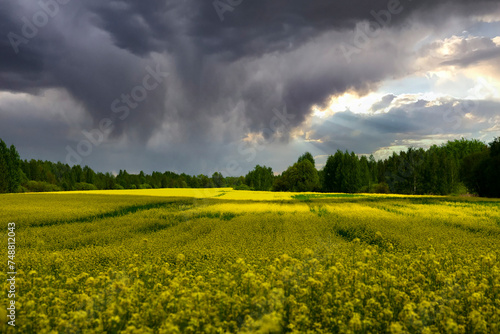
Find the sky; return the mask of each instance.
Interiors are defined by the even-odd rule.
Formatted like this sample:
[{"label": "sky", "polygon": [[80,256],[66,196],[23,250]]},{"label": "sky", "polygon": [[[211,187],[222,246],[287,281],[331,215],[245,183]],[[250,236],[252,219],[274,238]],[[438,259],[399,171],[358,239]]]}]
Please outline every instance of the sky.
[{"label": "sky", "polygon": [[489,142],[500,134],[500,0],[336,0],[273,0],[158,1],[99,0],[0,0],[0,139],[16,146],[23,159],[38,159],[91,166],[96,171],[117,173],[122,168],[130,173],[164,171],[193,174],[221,172],[226,176],[244,175],[257,164],[269,166],[278,174],[291,165],[306,151],[312,152],[320,169],[329,155],[340,149],[382,158],[410,147],[427,147],[463,137]]}]

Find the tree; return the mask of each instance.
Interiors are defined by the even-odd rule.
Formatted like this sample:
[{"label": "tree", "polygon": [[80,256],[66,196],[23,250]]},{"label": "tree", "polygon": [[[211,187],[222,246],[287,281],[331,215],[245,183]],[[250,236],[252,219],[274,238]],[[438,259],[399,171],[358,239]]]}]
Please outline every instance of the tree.
[{"label": "tree", "polygon": [[20,157],[14,145],[11,145],[9,151],[9,192],[17,192],[20,184],[21,171],[20,166]]},{"label": "tree", "polygon": [[344,175],[342,191],[348,193],[354,193],[359,191],[361,181],[360,174],[359,163],[359,159],[353,151],[350,155],[346,150],[344,161]]},{"label": "tree", "polygon": [[462,180],[470,192],[478,193],[482,192],[480,191],[481,186],[479,182],[479,164],[488,157],[488,151],[478,153],[474,153],[464,158],[462,164],[460,172]]},{"label": "tree", "polygon": [[487,144],[475,139],[469,140],[462,138],[459,140],[449,141],[443,146],[448,153],[456,158],[457,160],[462,161],[465,157],[470,155],[474,153],[482,152],[487,148]]},{"label": "tree", "polygon": [[13,192],[17,192],[20,185],[22,171],[20,166],[21,162],[19,155],[14,145],[11,145],[9,149],[5,142],[0,139],[0,193]]},{"label": "tree", "polygon": [[368,160],[368,164],[370,172],[370,180],[371,184],[377,184],[378,182],[378,165],[373,155],[370,155],[370,156]]},{"label": "tree", "polygon": [[463,139],[448,142],[440,146],[435,145],[426,150],[410,148],[406,151],[395,153],[387,159],[376,161],[373,156],[360,158],[353,152],[342,152],[338,150],[333,156],[329,156],[323,170],[318,172],[314,166],[315,162],[311,153],[305,153],[279,177],[275,177],[272,168],[258,165],[245,176],[224,178],[220,173],[214,173],[211,178],[202,174],[195,176],[170,172],[159,172],[131,174],[121,170],[116,177],[109,173],[96,173],[88,166],[83,167],[76,165],[71,167],[67,164],[38,160],[21,160],[14,144],[9,147],[0,139],[0,193],[19,191],[20,185],[29,190],[36,191],[73,190],[77,187],[92,189],[96,187],[100,189],[164,187],[221,187],[225,186],[250,187],[257,190],[304,191],[355,192],[375,189],[379,191],[409,194],[449,194],[466,187],[481,196],[500,197],[500,136],[487,145],[480,141]]},{"label": "tree", "polygon": [[201,174],[196,177],[199,179],[199,186],[202,188],[213,188],[214,186],[212,179],[207,176],[203,174]]},{"label": "tree", "polygon": [[485,186],[485,196],[494,197],[500,197],[500,137],[497,137],[489,144],[490,148],[490,155],[488,159],[484,163],[485,166],[484,171],[484,175],[487,180]]},{"label": "tree", "polygon": [[279,186],[289,191],[301,192],[318,191],[320,187],[319,178],[318,173],[309,159],[305,159],[300,162],[295,163],[295,164],[287,169],[283,174]]},{"label": "tree", "polygon": [[256,167],[245,176],[245,184],[249,187],[255,189],[253,190],[267,191],[271,189],[273,185],[274,178],[274,174],[272,168],[264,166],[256,165]]},{"label": "tree", "polygon": [[334,156],[330,155],[327,160],[327,161],[323,170],[324,176],[323,186],[323,190],[327,192],[340,192],[340,173],[337,172],[341,166],[343,157],[343,153],[338,149]]},{"label": "tree", "polygon": [[7,148],[6,144],[0,138],[0,193],[5,193],[9,191],[9,161],[10,157]]},{"label": "tree", "polygon": [[80,165],[74,165],[71,170],[72,178],[73,183],[78,183],[83,182],[83,171]]},{"label": "tree", "polygon": [[305,160],[309,160],[312,164],[314,168],[315,166],[315,162],[314,158],[310,152],[307,152],[300,156],[297,162],[299,163]]},{"label": "tree", "polygon": [[366,156],[362,156],[359,161],[360,182],[360,189],[365,192],[368,192],[370,188],[371,184],[371,177],[369,167],[368,160]]},{"label": "tree", "polygon": [[90,167],[86,166],[83,169],[83,182],[90,184],[93,184],[94,182],[95,177],[95,173]]},{"label": "tree", "polygon": [[464,182],[469,189],[481,196],[494,197],[500,197],[500,137],[493,140],[489,145],[489,148],[479,153],[474,153],[464,158],[461,173]]},{"label": "tree", "polygon": [[[438,147],[431,147],[428,152],[431,154],[432,158],[422,149],[409,148],[406,152],[402,151],[398,154],[394,152],[392,156],[386,160],[384,168],[385,172],[384,178],[388,184],[391,192],[407,194],[411,194],[422,193],[423,188],[422,181],[432,180],[431,183],[437,187],[435,175],[431,174],[440,167],[439,162],[432,156],[439,153]],[[427,165],[433,166],[426,170]],[[424,177],[421,176],[426,173]]]},{"label": "tree", "polygon": [[289,189],[289,184],[287,176],[286,171],[282,173],[282,175],[276,177],[273,183],[272,191],[288,191]]},{"label": "tree", "polygon": [[497,137],[489,144],[490,148],[490,155],[491,157],[495,157],[500,156],[500,137]]},{"label": "tree", "polygon": [[215,187],[220,188],[225,186],[225,180],[223,176],[220,172],[215,172],[212,176],[212,180]]}]

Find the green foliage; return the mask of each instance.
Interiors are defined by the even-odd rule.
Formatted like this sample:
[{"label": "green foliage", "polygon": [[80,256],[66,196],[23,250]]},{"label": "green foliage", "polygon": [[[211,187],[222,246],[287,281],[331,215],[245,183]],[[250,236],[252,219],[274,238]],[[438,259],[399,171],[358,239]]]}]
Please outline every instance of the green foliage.
[{"label": "green foliage", "polygon": [[7,148],[5,144],[1,139],[0,141],[0,193],[3,193],[8,192],[9,188],[9,163],[8,161],[9,157],[7,153]]},{"label": "green foliage", "polygon": [[20,184],[21,175],[20,164],[20,158],[19,154],[13,144],[12,146],[11,144],[8,154],[9,181],[9,185],[8,190],[10,192],[16,192]]},{"label": "green foliage", "polygon": [[346,150],[343,159],[343,163],[341,171],[340,169],[341,177],[341,192],[350,193],[354,193],[359,191],[361,181],[360,175],[359,160],[357,156],[353,151],[350,155]]},{"label": "green foliage", "polygon": [[459,140],[449,141],[443,146],[446,151],[451,155],[457,159],[460,160],[464,159],[465,157],[478,152],[484,151],[487,147],[484,143],[478,140],[474,139],[470,140],[463,138]]},{"label": "green foliage", "polygon": [[360,188],[359,188],[361,192],[368,192],[372,183],[371,176],[368,159],[367,160],[366,156],[362,156],[359,160],[360,185]]},{"label": "green foliage", "polygon": [[500,156],[500,137],[496,137],[489,145],[490,149],[490,156],[493,158]]},{"label": "green foliage", "polygon": [[339,149],[333,156],[331,154],[328,158],[323,170],[324,176],[323,190],[327,192],[340,192],[340,174],[341,173],[337,174],[337,170],[339,169],[341,164],[342,164],[343,154]]},{"label": "green foliage", "polygon": [[43,181],[29,181],[25,184],[25,188],[30,192],[45,192],[60,191],[61,189],[57,186],[53,184]]},{"label": "green foliage", "polygon": [[75,190],[82,190],[80,191],[87,190],[97,190],[97,187],[94,185],[89,183],[81,182],[75,184]]},{"label": "green foliage", "polygon": [[325,166],[324,171],[325,174],[323,187],[324,191],[337,192],[354,193],[360,191],[362,187],[369,188],[370,178],[370,173],[368,169],[368,162],[365,157],[363,161],[363,166],[360,165],[360,160],[354,152],[348,153],[349,152],[342,153],[339,149],[334,155],[329,157]]},{"label": "green foliage", "polygon": [[382,182],[382,183],[375,184],[370,188],[370,192],[373,193],[379,193],[386,194],[390,193],[390,191],[389,187],[386,183]]},{"label": "green foliage", "polygon": [[299,157],[297,162],[299,163],[305,160],[307,160],[311,162],[314,168],[315,166],[315,161],[313,155],[309,152],[307,152],[303,154],[303,155]]},{"label": "green foliage", "polygon": [[254,190],[248,186],[249,185],[243,184],[239,184],[241,185],[237,185],[232,188],[235,190]]},{"label": "green foliage", "polygon": [[13,192],[17,192],[20,188],[21,175],[20,164],[20,158],[16,148],[12,144],[9,149],[4,141],[0,139],[0,193]]},{"label": "green foliage", "polygon": [[[393,193],[406,194],[431,194],[442,195],[464,192],[463,185],[467,185],[471,191],[491,195],[495,194],[496,182],[492,173],[497,166],[494,159],[484,160],[489,157],[486,145],[480,141],[462,139],[449,142],[441,146],[434,145],[427,150],[410,148],[406,151],[395,153],[385,160],[376,161],[371,155],[369,159],[363,156],[359,159],[354,153],[337,151],[333,156],[329,156],[323,171],[322,190],[328,192],[344,192],[348,193],[361,192]],[[500,147],[495,140],[489,147]],[[492,180],[491,186],[487,184],[486,175],[488,180]],[[478,183],[482,184],[482,192],[478,188]],[[490,172],[484,174],[485,170]],[[481,161],[486,161],[481,165]]]},{"label": "green foliage", "polygon": [[465,157],[461,172],[462,176],[467,187],[481,196],[494,197],[500,197],[500,136],[491,142],[489,148],[479,153],[475,153]]},{"label": "green foliage", "polygon": [[223,176],[220,172],[216,172],[212,175],[212,179],[214,186],[214,187],[219,188],[227,186],[225,180]]},{"label": "green foliage", "polygon": [[[191,176],[184,174],[178,174],[168,171],[163,173],[155,172],[149,175],[142,172],[138,174],[129,174],[126,170],[122,170],[115,176],[110,173],[96,173],[89,166],[82,167],[77,165],[72,167],[66,164],[37,160],[19,161],[20,167],[19,174],[20,182],[26,189],[26,183],[30,180],[40,182],[46,182],[54,185],[63,190],[79,190],[78,183],[85,183],[92,184],[98,189],[124,189],[155,188],[193,188],[221,186],[222,187],[226,185],[226,179],[220,173],[216,173],[215,176],[210,178],[205,175]],[[238,184],[242,182],[240,178],[226,178]],[[2,182],[2,177],[5,177],[6,173],[0,173],[0,185]],[[2,159],[0,156],[0,172],[3,168]]]},{"label": "green foliage", "polygon": [[273,187],[277,191],[284,191],[303,192],[318,191],[320,188],[319,178],[318,173],[314,166],[309,159],[303,159],[302,161],[296,163],[285,171],[281,177],[277,179]]},{"label": "green foliage", "polygon": [[285,172],[281,175],[276,177],[273,184],[272,190],[275,191],[279,191],[283,192],[284,191],[288,191],[289,187],[289,184],[288,179],[285,173],[287,172]]},{"label": "green foliage", "polygon": [[261,191],[267,191],[272,189],[274,178],[274,174],[272,168],[264,166],[257,165],[256,167],[245,176],[245,184],[251,189]]},{"label": "green foliage", "polygon": [[298,161],[280,176],[275,177],[271,168],[258,165],[244,177],[225,177],[217,171],[210,177],[202,174],[195,176],[170,172],[145,174],[142,170],[139,174],[130,174],[125,170],[121,170],[116,176],[109,173],[96,173],[89,167],[76,165],[71,167],[66,164],[38,160],[22,161],[13,144],[9,148],[0,138],[0,192],[68,190],[97,189],[197,188],[230,187],[243,190],[314,191],[353,193],[360,192],[389,192],[403,194],[430,194],[441,195],[471,192],[481,196],[500,197],[499,167],[500,169],[500,137],[491,142],[488,146],[481,141],[462,139],[449,142],[440,146],[435,145],[426,150],[413,148],[397,153],[384,160],[375,161],[372,155],[368,160],[365,156],[358,157],[354,152],[337,152],[328,158],[324,169],[317,172],[312,154],[308,152],[299,157]]},{"label": "green foliage", "polygon": [[325,193],[323,194],[303,194],[293,195],[292,198],[298,200],[307,202],[311,202],[312,199],[331,198],[359,198],[367,196],[368,195],[358,194],[348,194],[344,193],[332,194]]},{"label": "green foliage", "polygon": [[[428,194],[443,195],[455,193],[464,193],[464,183],[471,191],[484,196],[500,196],[498,178],[499,162],[495,156],[500,156],[500,138],[490,143],[490,148],[480,141],[463,139],[451,141],[441,146],[434,145],[427,150],[411,148],[399,153],[394,152],[392,156],[385,160],[375,161],[372,155],[368,160],[364,155],[360,158],[353,152],[343,152],[339,150],[333,155],[329,156],[324,168],[321,172],[321,190],[327,192],[336,192],[349,193],[364,192],[414,194]],[[285,191],[294,189],[290,180],[291,175],[297,178],[298,170],[292,166],[280,177],[276,179],[273,189],[277,191]],[[309,160],[313,156],[307,153],[300,157],[299,161]],[[304,187],[295,187],[296,190]]]},{"label": "green foliage", "polygon": [[463,182],[467,185],[471,191],[475,191],[471,180],[474,168],[470,166],[477,163],[470,158],[484,155],[486,145],[480,141],[461,139],[439,146],[434,145],[427,150],[410,148],[405,152],[395,153],[389,158],[381,163],[376,164],[380,172],[383,171],[383,177],[379,177],[379,181],[383,181],[387,183],[391,192],[395,193],[410,194],[428,194],[443,195],[458,192]]},{"label": "green foliage", "polygon": [[[82,167],[77,165],[71,167],[67,164],[38,160],[22,161],[13,144],[9,149],[0,138],[0,193],[23,191],[37,191],[66,190],[117,189],[181,188],[222,187],[229,185],[243,184],[244,177],[234,178],[224,178],[221,173],[214,173],[211,178],[205,175],[192,176],[185,174],[178,174],[168,171],[163,173],[155,172],[149,175],[142,171],[138,174],[129,174],[126,170],[122,170],[115,176],[110,173],[97,173],[87,166]],[[31,182],[28,186],[28,181],[35,181],[35,183]]]}]

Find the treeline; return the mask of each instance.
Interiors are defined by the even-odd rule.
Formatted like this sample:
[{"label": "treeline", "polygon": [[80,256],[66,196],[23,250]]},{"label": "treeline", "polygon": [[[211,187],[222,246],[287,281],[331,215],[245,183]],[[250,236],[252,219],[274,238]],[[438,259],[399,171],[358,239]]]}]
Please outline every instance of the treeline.
[{"label": "treeline", "polygon": [[490,145],[488,149],[468,155],[463,160],[461,171],[461,175],[464,183],[470,190],[482,196],[491,197],[500,197],[500,137],[497,137]]},{"label": "treeline", "polygon": [[138,174],[130,174],[125,170],[120,170],[117,176],[110,173],[96,172],[87,166],[83,167],[77,165],[71,166],[60,162],[54,163],[49,161],[35,160],[21,160],[14,144],[8,149],[4,141],[0,139],[0,193],[17,192],[32,192],[55,191],[82,190],[127,189],[172,188],[200,188],[223,187],[237,187],[244,184],[244,177],[224,177],[221,173],[217,172],[209,176],[201,174],[196,176],[184,174],[178,174],[168,171],[164,173],[156,172],[147,175],[142,171]]},{"label": "treeline", "polygon": [[4,141],[0,140],[0,193],[17,192],[20,182],[21,178],[20,163],[20,158],[16,148],[12,144],[9,149]]},{"label": "treeline", "polygon": [[258,166],[245,177],[245,184],[249,187],[258,190],[291,191],[312,191],[352,193],[361,192],[410,194],[430,194],[439,195],[473,193],[481,196],[500,197],[500,136],[488,145],[480,141],[463,139],[448,142],[440,146],[435,145],[426,150],[413,148],[396,153],[384,160],[376,161],[373,156],[359,156],[352,152],[337,151],[334,155],[329,156],[323,169],[318,171],[313,157],[309,152],[299,157],[297,162],[280,175],[274,178],[272,183],[268,181],[273,174],[270,168]]},{"label": "treeline", "polygon": [[151,174],[147,174],[142,171],[138,174],[130,174],[125,170],[120,170],[117,176],[110,173],[97,173],[87,166],[83,167],[76,165],[71,167],[66,164],[35,160],[20,162],[22,175],[26,177],[20,185],[28,191],[84,190],[127,189],[177,188],[197,188],[228,187],[237,186],[243,183],[244,178],[223,177],[221,173],[215,173],[211,176],[201,174],[196,176],[184,174],[178,174],[168,171],[163,173],[159,172],[154,172]]},{"label": "treeline", "polygon": [[94,172],[89,166],[84,167],[38,160],[21,160],[14,144],[9,147],[0,139],[0,193],[15,192],[23,192],[112,189],[187,188],[231,187],[250,190],[343,192],[348,193],[364,192],[410,194],[431,194],[440,195],[470,193],[491,197],[500,197],[500,136],[488,145],[480,141],[463,139],[452,141],[440,146],[435,145],[426,150],[412,148],[396,153],[384,160],[375,160],[373,156],[358,156],[353,152],[339,151],[329,156],[323,169],[316,170],[314,157],[308,152],[299,157],[298,161],[280,175],[275,176],[272,168],[258,165],[244,177],[224,177],[219,171],[209,176],[201,174],[195,176],[170,172],[146,174],[142,171],[138,174],[130,174],[125,170],[120,170],[118,174]]}]

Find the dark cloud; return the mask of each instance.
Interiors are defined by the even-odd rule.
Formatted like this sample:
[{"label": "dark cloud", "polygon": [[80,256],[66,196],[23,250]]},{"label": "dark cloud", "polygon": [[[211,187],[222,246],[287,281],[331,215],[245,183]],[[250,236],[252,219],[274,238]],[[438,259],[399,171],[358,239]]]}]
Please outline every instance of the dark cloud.
[{"label": "dark cloud", "polygon": [[[67,92],[89,113],[96,127],[103,118],[113,119],[115,139],[123,137],[144,146],[158,132],[170,128],[169,140],[206,146],[214,133],[222,133],[221,143],[228,143],[247,131],[258,132],[269,125],[275,115],[272,110],[286,106],[293,118],[289,127],[300,126],[308,116],[312,105],[324,105],[329,96],[351,90],[364,94],[375,88],[384,78],[403,76],[407,63],[399,49],[404,41],[391,40],[386,34],[382,42],[372,45],[368,52],[348,63],[337,47],[342,42],[353,43],[355,25],[363,20],[376,21],[371,11],[379,13],[392,6],[399,8],[396,0],[313,1],[305,2],[300,0],[286,1],[243,0],[234,10],[225,12],[222,22],[212,1],[136,1],[128,0],[71,2],[59,6],[59,12],[40,28],[35,36],[19,46],[19,53],[15,53],[7,35],[12,32],[22,36],[23,17],[32,22],[33,15],[41,11],[40,3],[24,0],[16,2],[3,1],[0,18],[0,90],[38,94],[49,88],[57,88]],[[456,15],[468,16],[486,12],[499,1],[490,0],[476,1],[472,7],[469,1],[401,0],[401,13],[393,14],[388,25],[403,29],[409,17],[422,17],[445,7]],[[144,85],[144,78],[157,66],[170,75],[154,89],[147,92],[147,98],[127,106],[122,99]],[[404,115],[402,110],[391,123],[373,120],[373,126],[389,132],[403,129]],[[130,115],[122,121],[112,105],[118,98],[120,107],[129,109]],[[75,142],[80,139],[60,133],[61,139]],[[392,102],[390,97],[385,97],[376,108]],[[479,54],[474,59],[493,57]],[[460,63],[473,62],[464,57]]]},{"label": "dark cloud", "polygon": [[392,94],[387,94],[389,95],[384,96],[380,101],[372,105],[371,110],[375,112],[387,108],[396,97],[396,96]]},{"label": "dark cloud", "polygon": [[448,65],[466,67],[476,64],[480,62],[495,59],[500,59],[500,47],[496,47],[484,50],[480,50],[474,51],[468,54],[457,59],[452,60],[441,63],[441,65]]}]

